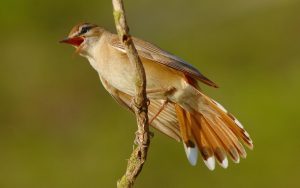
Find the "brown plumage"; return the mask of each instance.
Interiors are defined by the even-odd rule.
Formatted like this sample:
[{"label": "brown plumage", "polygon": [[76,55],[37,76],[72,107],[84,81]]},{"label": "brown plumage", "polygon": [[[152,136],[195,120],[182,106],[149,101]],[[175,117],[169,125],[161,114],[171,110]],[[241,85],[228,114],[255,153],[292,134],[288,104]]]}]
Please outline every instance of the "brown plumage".
[{"label": "brown plumage", "polygon": [[[246,158],[246,151],[241,143],[243,143],[251,149],[253,148],[252,140],[249,135],[238,120],[234,116],[227,112],[224,107],[203,93],[198,85],[198,80],[212,87],[217,87],[217,85],[198,71],[197,69],[183,60],[165,51],[150,43],[133,37],[133,41],[144,66],[147,79],[147,95],[150,101],[149,108],[149,119],[152,127],[178,141],[182,141],[189,161],[192,165],[196,165],[199,150],[204,162],[211,171],[215,168],[215,160],[225,169],[228,165],[227,155],[237,164],[241,158]],[[131,103],[135,92],[133,68],[126,55],[124,48],[117,35],[113,34],[106,30],[93,24],[86,23],[75,26],[70,33],[68,38],[62,41],[71,44],[76,47],[79,54],[87,58],[92,66],[99,74],[101,81],[105,88],[119,104],[132,111]]]}]

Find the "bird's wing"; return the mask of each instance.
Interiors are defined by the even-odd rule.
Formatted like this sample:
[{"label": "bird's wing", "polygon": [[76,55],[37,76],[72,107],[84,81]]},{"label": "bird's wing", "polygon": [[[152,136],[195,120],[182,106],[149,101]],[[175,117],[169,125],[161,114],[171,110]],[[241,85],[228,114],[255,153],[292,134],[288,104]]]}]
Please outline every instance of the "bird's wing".
[{"label": "bird's wing", "polygon": [[[167,103],[167,104],[164,108],[159,114],[160,115],[156,116],[159,111],[163,105],[161,101],[159,100],[150,99],[150,103],[148,107],[148,112],[149,120],[152,120],[153,117],[155,117],[151,123],[151,126],[170,137],[178,141],[182,140],[181,139],[179,127],[177,119],[177,116],[175,111],[174,104],[170,103]],[[119,104],[132,112],[133,112],[132,108],[131,108],[133,97],[127,94],[120,91],[113,87],[105,80],[100,76],[101,81],[104,87]]]},{"label": "bird's wing", "polygon": [[[139,56],[161,64],[174,69],[182,72],[186,75],[199,80],[208,85],[213,87],[217,87],[217,85],[202,74],[194,67],[178,57],[169,53],[150,43],[137,38],[133,37],[133,41],[138,52]],[[125,49],[123,44],[120,41],[117,35],[113,35],[113,36],[110,42],[110,45],[114,48],[124,53],[125,53]]]}]

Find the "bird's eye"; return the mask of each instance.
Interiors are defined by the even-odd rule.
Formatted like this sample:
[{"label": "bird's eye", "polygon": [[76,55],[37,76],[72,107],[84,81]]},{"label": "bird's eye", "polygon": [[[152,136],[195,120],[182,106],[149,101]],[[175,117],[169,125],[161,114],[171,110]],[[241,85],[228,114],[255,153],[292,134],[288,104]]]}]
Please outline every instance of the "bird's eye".
[{"label": "bird's eye", "polygon": [[84,27],[82,27],[80,33],[81,34],[87,33],[89,31],[90,27],[86,26]]}]

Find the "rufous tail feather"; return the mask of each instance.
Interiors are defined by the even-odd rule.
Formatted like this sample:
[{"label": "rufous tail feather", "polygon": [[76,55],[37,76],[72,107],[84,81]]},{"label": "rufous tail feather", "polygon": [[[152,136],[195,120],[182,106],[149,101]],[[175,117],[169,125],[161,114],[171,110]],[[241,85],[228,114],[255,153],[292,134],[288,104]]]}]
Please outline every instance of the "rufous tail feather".
[{"label": "rufous tail feather", "polygon": [[[228,162],[227,155],[236,163],[239,163],[240,158],[246,158],[246,152],[241,142],[243,142],[248,148],[253,149],[253,144],[249,135],[238,120],[233,116],[221,105],[194,88],[197,93],[197,100],[194,100],[202,104],[197,108],[200,110],[189,111],[177,104],[174,105],[180,127],[181,137],[185,147],[193,149],[197,148],[200,152],[206,166],[212,171],[215,167],[215,159],[222,168],[228,168]],[[189,159],[195,160],[197,154],[189,152],[187,149],[186,152],[190,163],[196,164],[196,162]]]}]

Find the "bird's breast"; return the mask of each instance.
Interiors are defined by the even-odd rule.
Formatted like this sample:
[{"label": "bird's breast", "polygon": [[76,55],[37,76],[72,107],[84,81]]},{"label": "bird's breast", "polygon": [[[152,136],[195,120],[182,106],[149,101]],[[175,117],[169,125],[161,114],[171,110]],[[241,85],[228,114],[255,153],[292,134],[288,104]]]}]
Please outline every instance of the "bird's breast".
[{"label": "bird's breast", "polygon": [[133,71],[134,73],[133,65],[132,67],[127,59],[127,58],[126,54],[117,53],[111,50],[113,50],[113,49],[102,47],[98,48],[100,49],[96,49],[98,53],[94,53],[93,58],[89,58],[90,63],[93,67],[104,79],[108,81],[110,85],[111,85],[117,89],[131,95],[134,94],[134,82]]},{"label": "bird's breast", "polygon": [[[112,86],[121,91],[130,95],[135,95],[135,70],[133,65],[129,61],[127,55],[116,50],[112,48],[107,47],[98,49],[96,55],[89,59],[90,63],[104,79],[108,81]],[[155,62],[142,59],[143,64],[146,72],[147,84],[147,89],[167,89],[171,87],[180,88],[182,84],[182,76],[181,74]]]}]

